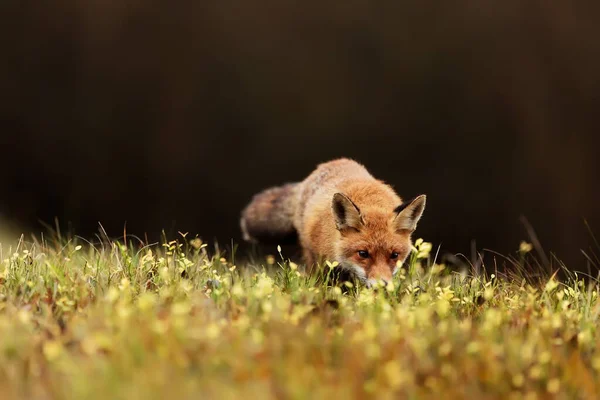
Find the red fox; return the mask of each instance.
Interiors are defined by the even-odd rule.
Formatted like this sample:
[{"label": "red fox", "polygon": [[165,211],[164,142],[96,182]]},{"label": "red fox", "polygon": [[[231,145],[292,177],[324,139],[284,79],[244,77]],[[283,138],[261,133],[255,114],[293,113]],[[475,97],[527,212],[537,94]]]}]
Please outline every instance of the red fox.
[{"label": "red fox", "polygon": [[324,259],[338,262],[342,269],[348,271],[369,287],[379,281],[388,282],[410,253],[412,245],[411,237],[423,213],[427,196],[421,195],[404,203],[390,186],[372,176],[363,165],[349,159],[342,158],[321,164],[304,181],[271,188],[257,194],[243,211],[240,222],[244,240],[258,242],[268,239],[281,238],[297,234],[307,268],[312,269],[316,262]]}]

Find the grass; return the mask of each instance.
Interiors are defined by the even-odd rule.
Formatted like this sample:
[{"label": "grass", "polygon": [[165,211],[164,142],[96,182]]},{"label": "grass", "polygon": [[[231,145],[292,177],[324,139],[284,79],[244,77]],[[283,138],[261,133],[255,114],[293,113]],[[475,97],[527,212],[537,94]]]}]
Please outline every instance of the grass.
[{"label": "grass", "polygon": [[[182,238],[157,246],[142,246],[107,240],[97,246],[72,240],[47,244],[22,242],[10,249],[3,245],[0,257],[0,398],[46,399],[283,398],[455,398],[488,399],[597,398],[599,391],[600,356],[597,324],[600,307],[597,284],[572,274],[560,283],[553,277],[532,282],[520,277],[478,276],[453,272],[433,262],[430,244],[421,241],[392,284],[375,291],[348,284],[337,286],[305,276],[299,267],[280,254],[240,266],[207,248],[199,239]],[[527,263],[529,247],[522,245],[519,263]],[[339,268],[330,262],[323,270]]]}]

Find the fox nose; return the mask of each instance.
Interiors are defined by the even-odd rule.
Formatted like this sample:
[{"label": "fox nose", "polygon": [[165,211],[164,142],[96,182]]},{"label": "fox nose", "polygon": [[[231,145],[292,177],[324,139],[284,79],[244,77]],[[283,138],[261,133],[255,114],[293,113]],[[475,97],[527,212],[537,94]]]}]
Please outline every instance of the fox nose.
[{"label": "fox nose", "polygon": [[384,285],[382,286],[387,286],[388,282],[390,282],[386,279],[381,279],[383,278],[377,279],[370,278],[372,279],[368,279],[366,283],[367,288],[378,288],[380,283]]}]

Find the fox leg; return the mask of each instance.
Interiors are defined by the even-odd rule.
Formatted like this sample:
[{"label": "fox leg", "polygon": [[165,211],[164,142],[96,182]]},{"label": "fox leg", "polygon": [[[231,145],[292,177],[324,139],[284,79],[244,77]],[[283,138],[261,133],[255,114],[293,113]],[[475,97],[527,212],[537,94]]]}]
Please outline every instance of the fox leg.
[{"label": "fox leg", "polygon": [[306,266],[306,271],[309,273],[313,273],[316,268],[316,259],[314,255],[311,251],[304,247],[303,252],[303,260]]}]

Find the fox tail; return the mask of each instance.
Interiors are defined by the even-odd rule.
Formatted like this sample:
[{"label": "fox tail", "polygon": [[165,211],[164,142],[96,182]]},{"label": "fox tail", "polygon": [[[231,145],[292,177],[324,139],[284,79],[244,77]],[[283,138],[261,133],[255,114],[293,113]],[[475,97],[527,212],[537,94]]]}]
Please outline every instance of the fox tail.
[{"label": "fox tail", "polygon": [[282,186],[274,187],[265,190],[255,195],[250,202],[242,212],[241,216],[240,225],[244,240],[252,242],[269,243],[279,242],[277,244],[283,244],[287,242],[295,241],[297,237],[297,233],[293,223],[294,214],[298,203],[297,197],[298,183],[289,183]]}]

